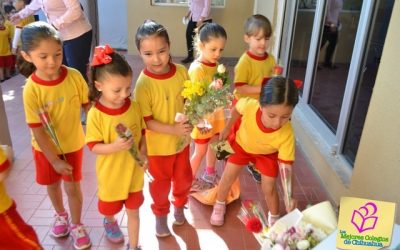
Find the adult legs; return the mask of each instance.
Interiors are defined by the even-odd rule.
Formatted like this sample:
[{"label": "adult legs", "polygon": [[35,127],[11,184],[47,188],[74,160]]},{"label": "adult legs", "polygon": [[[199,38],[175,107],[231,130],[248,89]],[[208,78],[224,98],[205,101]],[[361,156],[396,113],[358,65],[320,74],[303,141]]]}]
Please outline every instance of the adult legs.
[{"label": "adult legs", "polygon": [[82,75],[87,82],[87,67],[91,51],[92,35],[92,30],[91,30],[78,37],[64,42],[63,49],[64,54],[63,63],[70,67],[77,69]]}]

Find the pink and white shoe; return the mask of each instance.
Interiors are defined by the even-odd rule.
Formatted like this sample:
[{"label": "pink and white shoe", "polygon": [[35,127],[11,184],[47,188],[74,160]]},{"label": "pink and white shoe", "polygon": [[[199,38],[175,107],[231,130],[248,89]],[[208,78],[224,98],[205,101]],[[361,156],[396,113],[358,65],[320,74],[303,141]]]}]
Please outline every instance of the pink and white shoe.
[{"label": "pink and white shoe", "polygon": [[71,225],[71,235],[73,239],[73,244],[75,248],[75,249],[82,250],[80,249],[85,249],[91,246],[91,242],[89,237],[83,225],[81,224]]},{"label": "pink and white shoe", "polygon": [[57,238],[66,236],[70,233],[69,226],[68,213],[66,212],[62,212],[64,213],[55,214],[54,217],[55,218],[53,224],[52,223],[51,233],[53,236]]},{"label": "pink and white shoe", "polygon": [[226,205],[225,204],[215,203],[214,205],[212,214],[210,220],[210,224],[216,226],[222,226],[224,223],[224,217],[226,209]]}]

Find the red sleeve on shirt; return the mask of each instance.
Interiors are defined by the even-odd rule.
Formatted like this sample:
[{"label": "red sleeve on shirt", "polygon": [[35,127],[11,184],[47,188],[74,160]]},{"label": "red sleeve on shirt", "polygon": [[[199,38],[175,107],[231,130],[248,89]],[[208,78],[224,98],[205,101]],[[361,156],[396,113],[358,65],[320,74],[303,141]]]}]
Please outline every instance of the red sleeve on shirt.
[{"label": "red sleeve on shirt", "polygon": [[9,168],[11,164],[10,163],[8,159],[5,160],[7,161],[5,161],[1,164],[0,165],[0,172],[3,172]]},{"label": "red sleeve on shirt", "polygon": [[149,116],[147,116],[143,117],[144,121],[146,122],[152,120],[153,120],[153,116],[151,115]]},{"label": "red sleeve on shirt", "polygon": [[288,161],[280,159],[278,159],[278,161],[284,163],[284,164],[293,165],[294,161]]},{"label": "red sleeve on shirt", "polygon": [[248,84],[244,82],[235,82],[234,85],[234,87],[238,87],[243,86]]},{"label": "red sleeve on shirt", "polygon": [[102,141],[95,141],[93,142],[88,142],[87,145],[90,150],[92,150],[95,145],[99,143],[102,143]]},{"label": "red sleeve on shirt", "polygon": [[145,129],[142,129],[141,132],[142,135],[145,135]]},{"label": "red sleeve on shirt", "polygon": [[28,127],[31,128],[35,128],[43,126],[42,125],[42,123],[28,123]]}]

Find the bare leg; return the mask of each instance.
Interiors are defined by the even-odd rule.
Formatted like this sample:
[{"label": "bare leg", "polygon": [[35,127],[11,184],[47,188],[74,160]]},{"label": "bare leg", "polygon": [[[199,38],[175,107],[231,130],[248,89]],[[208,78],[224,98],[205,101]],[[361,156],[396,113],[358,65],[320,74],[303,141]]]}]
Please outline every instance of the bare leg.
[{"label": "bare leg", "polygon": [[197,172],[202,160],[206,153],[208,144],[201,144],[195,143],[195,147],[194,152],[190,160],[190,162],[192,169],[193,176],[196,177]]},{"label": "bare leg", "polygon": [[221,201],[221,202],[225,201],[231,187],[233,183],[239,175],[240,171],[242,170],[242,166],[238,165],[228,162],[224,170],[220,181],[218,186],[217,197],[217,201]]},{"label": "bare leg", "polygon": [[80,182],[64,182],[64,187],[68,197],[68,201],[71,215],[71,220],[72,224],[78,224],[81,222],[82,202],[82,194],[80,184]]},{"label": "bare leg", "polygon": [[279,198],[278,193],[276,189],[276,178],[267,176],[266,175],[262,175],[261,184],[262,190],[268,207],[271,214],[274,215],[278,215],[279,213]]},{"label": "bare leg", "polygon": [[0,80],[4,80],[5,76],[4,75],[4,68],[2,67],[0,67]]},{"label": "bare leg", "polygon": [[215,169],[216,157],[215,153],[211,147],[211,143],[217,140],[218,137],[215,136],[209,141],[206,154],[206,167],[214,167]]},{"label": "bare leg", "polygon": [[56,212],[59,213],[65,212],[65,208],[64,208],[62,195],[61,184],[60,186],[61,181],[58,182],[50,185],[47,185],[47,190],[49,197]]},{"label": "bare leg", "polygon": [[129,242],[130,248],[134,248],[138,245],[139,235],[139,229],[140,221],[139,214],[139,210],[137,209],[131,210],[133,209],[126,209],[126,210],[128,217],[128,230]]}]

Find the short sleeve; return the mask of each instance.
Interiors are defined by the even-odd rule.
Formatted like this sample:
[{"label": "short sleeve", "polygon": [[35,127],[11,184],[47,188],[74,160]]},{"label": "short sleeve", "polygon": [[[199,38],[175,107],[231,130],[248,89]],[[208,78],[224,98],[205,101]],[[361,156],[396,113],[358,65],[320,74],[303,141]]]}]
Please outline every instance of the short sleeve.
[{"label": "short sleeve", "polygon": [[250,76],[249,78],[250,68],[248,61],[246,61],[244,56],[242,56],[239,60],[235,67],[234,72],[235,72],[234,81],[235,84],[239,83],[240,84],[248,84],[249,82]]},{"label": "short sleeve", "polygon": [[146,81],[144,81],[143,77],[139,77],[138,82],[137,80],[136,87],[134,93],[134,100],[139,104],[141,112],[144,118],[145,117],[150,117],[153,115],[152,112],[152,100],[150,91],[147,85],[146,86]]},{"label": "short sleeve", "polygon": [[103,142],[104,140],[102,132],[101,124],[99,121],[99,114],[94,106],[89,110],[86,123],[86,130],[85,143],[91,148],[90,144],[91,145],[92,145],[99,142]]},{"label": "short sleeve", "polygon": [[29,127],[34,127],[40,125],[41,123],[40,119],[38,115],[40,106],[39,108],[38,98],[35,92],[30,83],[27,83],[23,91],[23,102],[26,120],[26,124],[27,123]]},{"label": "short sleeve", "polygon": [[2,172],[8,169],[10,165],[10,163],[7,157],[7,156],[1,147],[0,148],[0,172]]}]

